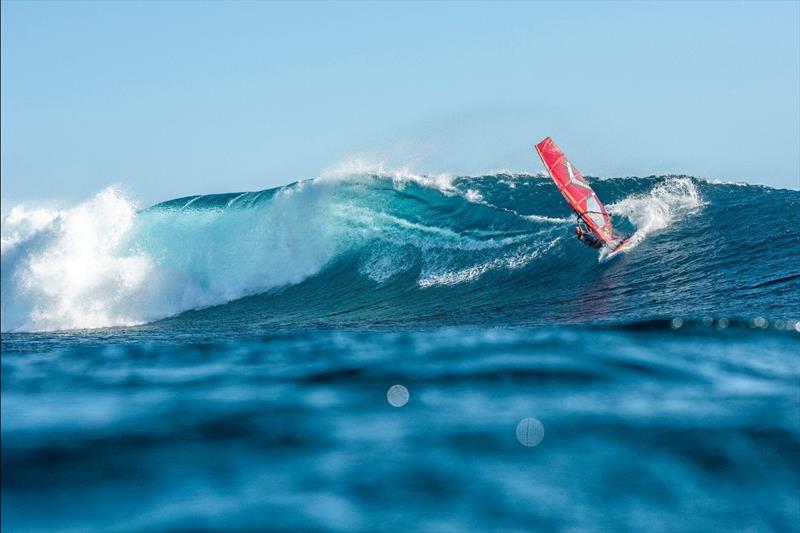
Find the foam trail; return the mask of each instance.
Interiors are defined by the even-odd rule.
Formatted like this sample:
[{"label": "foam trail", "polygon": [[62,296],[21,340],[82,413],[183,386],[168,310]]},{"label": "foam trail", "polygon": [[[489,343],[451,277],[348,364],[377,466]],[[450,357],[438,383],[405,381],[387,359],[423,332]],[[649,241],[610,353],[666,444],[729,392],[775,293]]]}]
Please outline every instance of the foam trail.
[{"label": "foam trail", "polygon": [[475,265],[468,268],[450,272],[426,274],[418,280],[418,285],[422,288],[437,286],[455,285],[476,280],[488,272],[501,269],[515,270],[525,266],[552,248],[562,238],[558,237],[543,246],[504,257],[497,258],[482,264]]},{"label": "foam trail", "polygon": [[[636,226],[636,230],[628,239],[626,253],[637,247],[652,233],[666,228],[675,221],[680,219],[697,210],[703,204],[698,189],[690,178],[671,178],[661,183],[645,194],[632,195],[607,206],[610,213],[628,218]],[[605,256],[605,249],[601,251],[597,261],[602,262]]]},{"label": "foam trail", "polygon": [[536,222],[543,222],[555,224],[564,224],[572,222],[572,218],[560,217],[552,217],[537,215],[519,215],[528,220]]},{"label": "foam trail", "polygon": [[690,178],[670,178],[646,193],[629,196],[617,202],[609,204],[607,208],[613,214],[627,217],[636,227],[638,231],[648,234],[666,228],[673,222],[693,212],[702,205],[702,200],[697,188]]}]

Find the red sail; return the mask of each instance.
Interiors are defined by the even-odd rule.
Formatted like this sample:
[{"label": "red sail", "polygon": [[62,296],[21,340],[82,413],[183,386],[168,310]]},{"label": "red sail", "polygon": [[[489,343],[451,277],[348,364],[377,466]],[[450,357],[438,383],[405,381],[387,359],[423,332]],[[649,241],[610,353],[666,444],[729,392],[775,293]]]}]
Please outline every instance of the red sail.
[{"label": "red sail", "polygon": [[571,206],[596,236],[609,245],[615,245],[620,239],[612,232],[612,224],[610,216],[596,194],[578,170],[571,163],[551,138],[547,137],[536,145],[536,149],[550,175],[563,195]]}]

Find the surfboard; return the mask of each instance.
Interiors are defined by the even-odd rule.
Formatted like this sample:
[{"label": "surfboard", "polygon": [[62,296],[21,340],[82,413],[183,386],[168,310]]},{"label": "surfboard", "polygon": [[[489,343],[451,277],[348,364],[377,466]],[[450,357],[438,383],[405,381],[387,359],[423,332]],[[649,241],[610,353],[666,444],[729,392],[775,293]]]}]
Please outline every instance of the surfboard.
[{"label": "surfboard", "polygon": [[621,240],[614,248],[604,247],[601,250],[598,260],[599,263],[606,263],[621,254],[635,247],[645,238],[646,234],[640,231],[637,231]]},{"label": "surfboard", "polygon": [[570,206],[584,222],[589,229],[603,242],[605,255],[601,251],[601,263],[609,260],[630,247],[631,237],[624,238],[614,233],[611,218],[607,210],[595,192],[580,172],[569,160],[551,138],[547,137],[535,145],[537,152],[554,182]]}]

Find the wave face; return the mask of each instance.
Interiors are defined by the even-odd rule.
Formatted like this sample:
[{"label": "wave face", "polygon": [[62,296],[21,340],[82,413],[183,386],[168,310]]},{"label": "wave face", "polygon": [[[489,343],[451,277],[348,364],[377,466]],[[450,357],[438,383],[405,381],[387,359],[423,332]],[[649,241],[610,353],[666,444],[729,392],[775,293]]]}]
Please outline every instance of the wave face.
[{"label": "wave face", "polygon": [[800,317],[800,266],[796,260],[800,242],[800,192],[737,184],[714,183],[683,176],[589,180],[623,232],[639,231],[645,237],[637,247],[608,264],[597,264],[597,253],[574,240],[571,212],[548,177],[525,175],[501,175],[447,178],[384,172],[328,176],[259,192],[196,196],[172,200],[141,210],[112,188],[68,210],[13,208],[2,222],[2,331],[46,331],[146,324],[195,327],[223,323],[256,329],[282,327],[396,327],[428,325],[529,325],[585,322],[626,322],[676,316],[699,319],[711,315],[789,319]]}]

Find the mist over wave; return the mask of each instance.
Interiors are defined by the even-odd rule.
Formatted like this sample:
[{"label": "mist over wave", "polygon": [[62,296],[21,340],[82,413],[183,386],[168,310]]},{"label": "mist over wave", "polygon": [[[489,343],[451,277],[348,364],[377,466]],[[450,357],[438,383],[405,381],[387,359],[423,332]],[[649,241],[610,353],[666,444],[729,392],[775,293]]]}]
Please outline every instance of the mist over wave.
[{"label": "mist over wave", "polygon": [[[354,166],[328,171],[319,178],[264,191],[185,197],[140,210],[113,187],[72,208],[55,210],[14,207],[2,221],[2,331],[44,331],[143,324],[189,311],[241,301],[194,315],[214,320],[249,317],[262,325],[298,326],[327,324],[348,326],[487,323],[508,324],[559,323],[583,320],[628,320],[670,315],[742,311],[732,302],[750,287],[763,286],[749,298],[753,315],[797,316],[800,305],[789,296],[796,287],[799,269],[791,257],[800,240],[800,193],[753,186],[714,184],[689,177],[622,178],[591,181],[623,232],[641,231],[647,238],[636,248],[611,265],[597,265],[596,254],[573,240],[571,213],[548,177],[508,174],[472,177],[422,176],[408,172]],[[774,291],[786,293],[782,305],[774,305]]]}]

